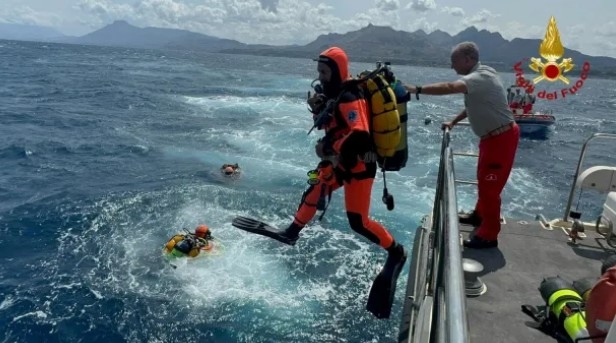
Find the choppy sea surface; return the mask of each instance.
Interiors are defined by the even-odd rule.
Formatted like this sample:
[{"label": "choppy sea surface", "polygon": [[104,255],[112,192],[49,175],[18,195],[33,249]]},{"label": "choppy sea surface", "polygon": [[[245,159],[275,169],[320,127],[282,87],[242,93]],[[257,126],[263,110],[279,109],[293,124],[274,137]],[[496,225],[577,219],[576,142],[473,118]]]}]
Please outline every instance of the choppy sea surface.
[{"label": "choppy sea surface", "polygon": [[[391,320],[376,320],[364,308],[370,285],[384,262],[385,253],[349,229],[340,194],[336,194],[323,221],[312,223],[294,248],[239,231],[229,224],[238,215],[258,217],[282,228],[290,222],[306,184],[306,172],[318,163],[312,148],[320,134],[305,135],[312,123],[304,101],[316,68],[312,60],[233,55],[176,53],[146,50],[9,41],[0,41],[0,328],[0,342],[396,342],[408,264],[399,280],[395,306]],[[528,220],[540,213],[552,218],[562,215],[582,143],[593,132],[616,133],[614,80],[592,79],[592,71],[579,94],[559,101],[538,101],[536,108],[553,111],[558,121],[546,140],[522,139],[511,179],[503,195],[503,214]],[[442,134],[438,123],[455,115],[463,105],[462,96],[424,97],[409,104],[409,164],[401,172],[388,174],[388,187],[395,197],[396,209],[390,213],[381,202],[382,179],[379,175],[373,192],[372,215],[387,226],[398,240],[409,246],[422,216],[430,212],[433,200]],[[192,228],[201,222],[207,224],[224,247],[224,253],[187,262],[173,270],[160,256],[163,243],[182,228]],[[415,84],[456,79],[453,70],[402,66],[392,66],[398,78]],[[589,163],[614,163],[614,146],[598,142],[588,152]],[[454,145],[461,151],[476,150],[477,140],[468,128],[456,127],[453,133]],[[605,195],[581,194],[584,219],[595,219]],[[222,178],[217,169],[224,163],[237,163],[243,168],[242,178],[233,181]],[[460,179],[474,179],[474,160],[466,158],[455,160]],[[459,206],[468,210],[475,202],[472,186],[458,186]],[[351,63],[353,73],[372,68],[371,64]],[[503,73],[504,83],[513,83],[514,74]]]}]

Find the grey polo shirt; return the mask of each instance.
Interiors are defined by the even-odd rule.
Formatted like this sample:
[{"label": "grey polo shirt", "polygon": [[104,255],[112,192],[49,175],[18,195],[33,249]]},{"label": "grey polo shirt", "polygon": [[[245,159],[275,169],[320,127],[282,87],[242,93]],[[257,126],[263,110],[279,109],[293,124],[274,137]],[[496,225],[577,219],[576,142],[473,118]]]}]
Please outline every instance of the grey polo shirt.
[{"label": "grey polo shirt", "polygon": [[481,137],[494,130],[510,123],[514,121],[512,113],[509,109],[506,96],[506,92],[495,70],[478,62],[468,75],[463,76],[460,80],[465,83],[467,90],[465,94],[465,106],[468,119],[471,127],[475,134]]}]

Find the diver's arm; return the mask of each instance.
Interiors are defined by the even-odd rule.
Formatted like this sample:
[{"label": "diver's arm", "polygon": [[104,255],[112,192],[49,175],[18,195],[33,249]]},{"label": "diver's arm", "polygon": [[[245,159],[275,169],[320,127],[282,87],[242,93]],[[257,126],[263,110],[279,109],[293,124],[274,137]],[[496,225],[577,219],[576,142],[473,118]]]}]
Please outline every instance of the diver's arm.
[{"label": "diver's arm", "polygon": [[372,149],[372,141],[366,120],[367,114],[362,114],[361,107],[352,107],[345,108],[341,106],[341,114],[350,130],[343,136],[336,140],[333,144],[333,149],[338,156],[339,163],[346,169],[353,168],[364,154]]},{"label": "diver's arm", "polygon": [[353,142],[356,144],[361,144],[357,138],[357,135],[363,136],[364,135],[368,137],[368,143],[371,143],[369,129],[369,114],[366,107],[367,105],[365,101],[356,94],[350,92],[346,92],[341,97],[335,114],[344,127],[348,128],[348,132],[343,136],[333,142],[333,149],[337,154],[341,154],[343,151],[342,147],[349,138],[349,137],[354,136]]}]

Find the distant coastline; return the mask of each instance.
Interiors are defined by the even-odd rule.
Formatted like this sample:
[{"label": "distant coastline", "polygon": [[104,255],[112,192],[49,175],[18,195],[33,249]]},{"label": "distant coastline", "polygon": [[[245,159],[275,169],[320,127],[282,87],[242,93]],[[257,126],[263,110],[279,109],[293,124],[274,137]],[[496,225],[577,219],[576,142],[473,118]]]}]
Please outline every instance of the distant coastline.
[{"label": "distant coastline", "polygon": [[[358,30],[340,34],[334,33],[320,36],[311,43],[304,45],[278,46],[247,44],[238,41],[209,36],[184,30],[149,27],[140,28],[120,20],[80,37],[58,36],[58,32],[52,29],[28,26],[16,27],[5,24],[0,27],[0,40],[21,33],[19,37],[12,39],[62,43],[168,50],[300,58],[313,58],[321,51],[330,46],[339,46],[345,49],[354,61],[372,63],[378,60],[389,61],[393,64],[415,66],[449,68],[449,56],[451,47],[462,41],[474,41],[480,46],[481,61],[502,72],[512,72],[514,64],[521,60],[538,56],[539,39],[519,39],[506,40],[498,32],[491,32],[470,27],[453,36],[438,30],[428,34],[420,30],[414,32],[396,31],[390,27],[370,25]],[[616,58],[586,55],[578,51],[565,48],[564,57],[571,58],[576,66],[570,73],[579,73],[580,66],[587,61],[591,64],[590,78],[616,79]]]}]

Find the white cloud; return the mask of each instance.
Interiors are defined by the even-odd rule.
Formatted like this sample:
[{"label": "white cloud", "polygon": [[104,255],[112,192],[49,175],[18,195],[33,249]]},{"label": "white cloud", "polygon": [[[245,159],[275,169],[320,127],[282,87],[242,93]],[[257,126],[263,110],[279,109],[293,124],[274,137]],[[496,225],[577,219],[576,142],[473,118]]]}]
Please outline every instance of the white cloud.
[{"label": "white cloud", "polygon": [[16,7],[10,6],[2,6],[0,9],[0,22],[15,24],[21,24],[42,26],[49,27],[56,27],[61,25],[63,21],[61,17],[54,13],[42,12],[37,11],[28,6],[20,6]]},{"label": "white cloud", "polygon": [[436,4],[434,0],[414,0],[405,7],[407,9],[412,9],[418,11],[423,12],[435,9],[437,5]]},{"label": "white cloud", "polygon": [[391,11],[397,11],[400,7],[400,5],[399,0],[376,0],[375,3],[377,9],[388,12]]},{"label": "white cloud", "polygon": [[249,43],[287,44],[300,40],[307,34],[314,35],[314,28],[318,27],[325,32],[335,31],[334,24],[339,25],[344,22],[330,15],[331,7],[323,5],[315,6],[296,0],[280,0],[275,11],[271,11],[271,7],[264,7],[260,0],[207,0],[198,5],[187,4],[179,0],[140,0],[131,5],[123,4],[115,4],[108,0],[80,0],[79,8],[89,14],[90,18],[86,19],[95,28],[119,19],[124,19],[137,26],[151,26],[171,28],[180,28],[225,38],[236,39]]},{"label": "white cloud", "polygon": [[453,16],[462,17],[466,14],[465,13],[463,9],[459,7],[450,7],[446,6],[442,8],[441,7],[441,11],[445,13],[447,13]]},{"label": "white cloud", "polygon": [[[21,23],[67,29],[71,28],[74,34],[85,34],[117,20],[124,20],[141,27],[149,26],[184,29],[218,37],[238,40],[245,43],[257,43],[283,45],[288,44],[304,44],[314,40],[319,34],[342,33],[361,28],[369,24],[390,26],[398,30],[413,31],[420,29],[429,32],[438,29],[454,34],[472,25],[478,28],[501,33],[507,40],[517,37],[542,39],[545,32],[545,23],[528,22],[527,18],[517,16],[514,21],[506,21],[509,17],[498,11],[499,6],[470,13],[462,6],[458,7],[438,6],[435,0],[407,0],[402,4],[402,0],[356,0],[343,2],[336,0],[63,0],[64,7],[49,5],[48,0],[2,0],[6,6],[0,6],[0,22]],[[610,18],[598,26],[580,22],[574,27],[560,27],[563,45],[578,48],[585,53],[614,55],[611,40],[616,34],[616,21]],[[358,10],[341,12],[344,7]],[[78,4],[70,7],[70,2]],[[18,5],[25,2],[30,5]]]},{"label": "white cloud", "polygon": [[81,18],[80,21],[88,26],[92,28],[97,28],[104,24],[110,23],[111,21],[119,19],[130,19],[134,17],[133,7],[127,5],[115,4],[106,0],[82,0],[77,3],[77,8],[87,13],[87,18]]},{"label": "white cloud", "polygon": [[599,26],[595,26],[593,30],[595,35],[612,38],[616,37],[616,21],[610,21],[608,22],[603,24]]},{"label": "white cloud", "polygon": [[279,0],[259,0],[259,1],[261,4],[263,9],[273,12],[275,12],[277,11],[277,7]]},{"label": "white cloud", "polygon": [[586,54],[598,56],[616,56],[616,43],[613,41],[616,36],[616,21],[609,21],[599,26],[593,26],[578,24],[571,26],[559,27],[563,44],[568,48],[574,49]]},{"label": "white cloud", "polygon": [[427,33],[434,31],[438,27],[438,23],[429,21],[426,17],[421,17],[410,21],[406,21],[403,27],[400,29],[411,32],[418,30],[422,30]]},{"label": "white cloud", "polygon": [[542,39],[544,35],[545,31],[544,27],[536,25],[528,25],[521,23],[517,21],[511,21],[504,23],[498,23],[498,25],[489,25],[490,31],[498,31],[505,38],[510,40],[514,38],[521,38]]},{"label": "white cloud", "polygon": [[[235,39],[245,43],[283,44],[306,43],[312,41],[320,34],[335,32],[343,33],[363,27],[368,24],[398,26],[400,5],[399,0],[376,0],[373,7],[346,20],[336,17],[331,6],[320,4],[315,6],[304,0],[287,0],[267,1],[268,6],[264,6],[264,0],[206,0],[197,5],[189,4],[183,0],[138,0],[131,5],[114,4],[111,0],[81,0],[78,7],[89,15],[85,20],[91,23],[92,28],[98,28],[115,20],[124,19],[137,26],[150,26],[185,29],[223,38]],[[275,2],[275,11],[270,10]]]},{"label": "white cloud", "polygon": [[474,15],[470,17],[465,18],[462,20],[462,24],[466,26],[476,25],[488,22],[489,19],[494,18],[500,16],[498,15],[493,13],[486,9],[483,9]]},{"label": "white cloud", "polygon": [[348,24],[344,30],[350,30],[359,29],[368,25],[369,24],[380,26],[389,26],[396,27],[399,20],[398,14],[394,12],[389,12],[392,14],[386,15],[382,15],[382,11],[375,9],[371,9],[364,13],[359,13],[353,17],[353,21]]}]

